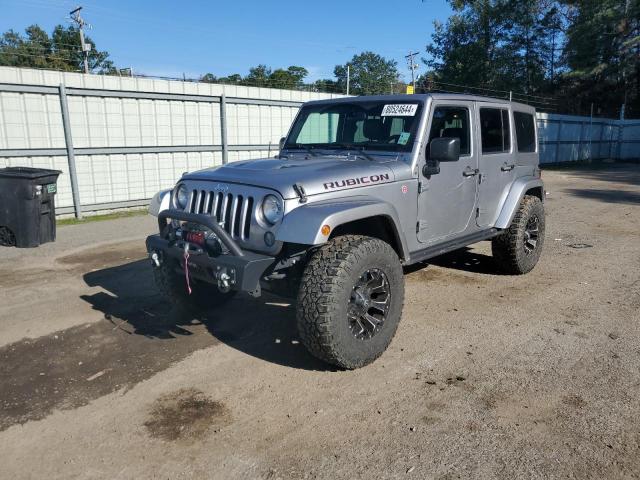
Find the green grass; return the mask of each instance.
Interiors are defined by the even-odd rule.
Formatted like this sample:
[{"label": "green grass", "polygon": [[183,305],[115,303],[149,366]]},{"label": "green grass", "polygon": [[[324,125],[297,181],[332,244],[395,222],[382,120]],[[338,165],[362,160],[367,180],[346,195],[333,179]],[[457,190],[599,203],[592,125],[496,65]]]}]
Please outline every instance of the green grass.
[{"label": "green grass", "polygon": [[138,209],[134,209],[120,212],[116,212],[107,214],[86,216],[81,220],[74,218],[57,219],[57,226],[62,226],[82,224],[87,223],[108,220],[131,217],[141,216],[147,214],[148,212],[147,208],[142,208]]}]

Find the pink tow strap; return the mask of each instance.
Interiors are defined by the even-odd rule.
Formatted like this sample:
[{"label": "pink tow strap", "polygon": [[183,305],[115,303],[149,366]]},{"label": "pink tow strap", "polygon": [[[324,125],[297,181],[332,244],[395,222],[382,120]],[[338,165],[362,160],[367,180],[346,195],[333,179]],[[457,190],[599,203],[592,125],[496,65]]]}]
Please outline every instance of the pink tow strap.
[{"label": "pink tow strap", "polygon": [[189,271],[189,266],[188,262],[189,258],[189,243],[185,241],[184,254],[184,267],[186,283],[188,294],[190,295],[192,294],[192,290],[190,286]]}]

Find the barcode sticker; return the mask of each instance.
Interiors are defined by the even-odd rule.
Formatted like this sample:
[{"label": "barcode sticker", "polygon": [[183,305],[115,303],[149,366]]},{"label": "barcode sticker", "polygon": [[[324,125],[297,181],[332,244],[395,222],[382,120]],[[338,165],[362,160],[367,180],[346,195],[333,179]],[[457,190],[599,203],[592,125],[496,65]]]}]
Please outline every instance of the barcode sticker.
[{"label": "barcode sticker", "polygon": [[385,104],[382,110],[381,116],[414,116],[417,110],[418,106],[417,104]]}]

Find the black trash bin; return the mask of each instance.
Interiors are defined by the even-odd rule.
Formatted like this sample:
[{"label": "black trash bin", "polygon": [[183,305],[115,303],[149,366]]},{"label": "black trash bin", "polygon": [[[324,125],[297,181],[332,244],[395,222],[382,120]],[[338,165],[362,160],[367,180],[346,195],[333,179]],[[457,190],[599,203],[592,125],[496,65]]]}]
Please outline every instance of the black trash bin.
[{"label": "black trash bin", "polygon": [[25,167],[9,167],[0,170],[0,246],[35,247],[43,243],[55,241],[56,235],[55,204],[54,199],[57,190],[57,181],[60,171]]}]

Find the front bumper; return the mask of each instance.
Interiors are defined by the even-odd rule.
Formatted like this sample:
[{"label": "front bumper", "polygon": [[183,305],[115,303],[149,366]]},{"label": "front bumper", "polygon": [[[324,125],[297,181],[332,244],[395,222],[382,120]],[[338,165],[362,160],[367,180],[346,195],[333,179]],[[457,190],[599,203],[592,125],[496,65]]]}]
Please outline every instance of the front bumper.
[{"label": "front bumper", "polygon": [[[254,296],[260,296],[260,280],[264,273],[275,261],[275,257],[242,250],[236,243],[210,216],[194,214],[172,209],[160,212],[158,218],[161,230],[163,234],[167,229],[167,219],[177,220],[199,225],[214,233],[230,253],[214,255],[201,248],[189,249],[188,265],[190,272],[195,278],[215,285],[220,285],[223,277],[231,290],[244,291]],[[156,256],[154,261],[161,262],[169,260],[177,260],[178,265],[184,270],[184,240],[167,237],[157,234],[147,237],[146,242],[147,251],[151,257]]]}]

